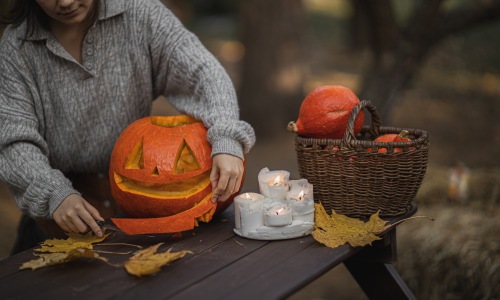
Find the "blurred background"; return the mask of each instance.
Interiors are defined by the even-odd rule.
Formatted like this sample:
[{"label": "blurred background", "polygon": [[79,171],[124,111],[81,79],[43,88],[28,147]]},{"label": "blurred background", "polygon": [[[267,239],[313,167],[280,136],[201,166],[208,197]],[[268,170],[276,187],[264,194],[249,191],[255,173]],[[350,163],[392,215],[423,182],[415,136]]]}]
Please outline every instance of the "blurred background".
[{"label": "blurred background", "polygon": [[[257,143],[247,157],[247,171],[242,191],[257,191],[257,173],[263,168],[289,170],[293,179],[300,179],[294,148],[294,136],[285,129],[288,122],[297,119],[301,102],[307,93],[321,85],[343,85],[355,91],[360,99],[370,99],[378,108],[384,125],[422,129],[429,132],[431,143],[427,173],[415,200],[419,206],[418,214],[434,217],[434,222],[419,220],[409,221],[398,227],[399,258],[396,267],[413,292],[421,299],[500,299],[500,150],[500,0],[272,0],[165,0],[163,1],[221,62],[232,78],[239,95],[241,118],[252,124],[257,134]],[[346,270],[341,266],[324,275],[292,297],[292,299],[366,299]],[[0,184],[0,259],[9,255],[20,215],[7,188]],[[158,99],[155,103],[153,114],[171,114],[175,112],[165,99]],[[6,7],[1,1],[0,12]]]}]

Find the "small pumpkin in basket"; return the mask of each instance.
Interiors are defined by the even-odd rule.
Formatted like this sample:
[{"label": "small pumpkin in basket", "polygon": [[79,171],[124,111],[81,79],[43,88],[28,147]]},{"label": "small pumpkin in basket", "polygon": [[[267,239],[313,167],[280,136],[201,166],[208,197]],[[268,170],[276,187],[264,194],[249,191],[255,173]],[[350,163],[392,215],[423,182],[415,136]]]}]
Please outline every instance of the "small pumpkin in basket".
[{"label": "small pumpkin in basket", "polygon": [[[408,137],[409,132],[407,131],[409,130],[403,130],[398,134],[392,133],[388,134],[384,134],[374,139],[374,142],[388,143],[409,142],[412,140]],[[385,153],[387,152],[387,148],[383,147],[379,147],[377,153]],[[394,153],[400,152],[404,151],[404,149],[400,147],[395,147],[393,150]],[[372,152],[372,148],[368,148],[364,151],[368,152]],[[415,147],[410,147],[409,150],[415,149]]]},{"label": "small pumpkin in basket", "polygon": [[[145,233],[152,228],[157,232],[176,232],[190,229],[199,221],[209,222],[215,212],[217,204],[211,202],[211,191],[210,173],[212,167],[211,146],[206,137],[207,130],[201,122],[186,115],[178,116],[152,116],[143,118],[134,122],[123,131],[114,146],[111,158],[109,173],[112,196],[119,205],[130,217],[139,218],[145,218],[139,222],[132,219],[113,219],[116,225],[124,227],[128,223],[140,228],[131,228],[130,233]],[[218,205],[217,211],[221,211],[231,204],[232,198]]]},{"label": "small pumpkin in basket", "polygon": [[[345,87],[338,85],[325,85],[317,88],[307,95],[303,101],[299,111],[299,116],[296,122],[292,121],[288,123],[288,130],[294,132],[303,137],[317,138],[340,139],[343,137],[352,109],[360,102],[356,94],[351,90]],[[364,121],[364,114],[361,110],[354,123],[354,131],[356,135],[361,131]]]}]

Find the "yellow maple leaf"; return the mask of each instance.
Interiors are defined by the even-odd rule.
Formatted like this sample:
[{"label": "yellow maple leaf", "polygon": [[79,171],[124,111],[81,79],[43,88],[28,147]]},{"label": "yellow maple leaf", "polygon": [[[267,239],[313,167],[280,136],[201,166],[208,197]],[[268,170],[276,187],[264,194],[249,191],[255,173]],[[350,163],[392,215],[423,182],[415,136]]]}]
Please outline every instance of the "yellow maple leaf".
[{"label": "yellow maple leaf", "polygon": [[71,233],[67,233],[68,237],[67,239],[50,239],[43,242],[38,249],[35,249],[35,251],[40,252],[49,252],[53,253],[58,252],[69,252],[75,249],[93,249],[93,244],[101,242],[108,237],[110,233],[105,234],[101,237],[97,236],[90,232],[86,234]]},{"label": "yellow maple leaf", "polygon": [[312,234],[315,240],[331,248],[334,248],[349,243],[352,247],[370,245],[374,241],[382,239],[378,235],[391,227],[401,222],[415,217],[404,219],[396,223],[387,225],[387,221],[381,219],[378,212],[372,215],[367,222],[355,218],[351,218],[337,213],[333,210],[331,215],[328,215],[321,203],[315,203],[315,227]]},{"label": "yellow maple leaf", "polygon": [[[315,240],[331,248],[334,248],[348,243],[352,246],[363,246],[367,244],[371,244],[373,241],[381,239],[375,235],[373,231],[379,229],[375,224],[366,225],[366,223],[360,220],[337,214],[333,210],[331,216],[327,214],[324,208],[321,204],[315,204],[315,227],[312,234]],[[385,225],[385,223],[377,222],[373,222],[375,223]]]},{"label": "yellow maple leaf", "polygon": [[100,256],[91,249],[78,248],[76,249],[72,249],[68,251],[64,252],[59,252],[45,253],[37,254],[39,258],[24,263],[19,269],[26,269],[30,268],[33,270],[40,268],[64,263],[80,258],[88,258],[97,259],[103,261],[107,263],[108,261],[105,257]]},{"label": "yellow maple leaf", "polygon": [[147,275],[151,275],[156,273],[160,271],[161,267],[165,266],[171,262],[181,258],[187,254],[193,252],[186,250],[175,252],[171,252],[171,249],[165,252],[161,253],[156,253],[157,249],[164,243],[160,243],[139,251],[127,261],[125,262],[124,266],[127,272],[132,275],[139,277]]}]

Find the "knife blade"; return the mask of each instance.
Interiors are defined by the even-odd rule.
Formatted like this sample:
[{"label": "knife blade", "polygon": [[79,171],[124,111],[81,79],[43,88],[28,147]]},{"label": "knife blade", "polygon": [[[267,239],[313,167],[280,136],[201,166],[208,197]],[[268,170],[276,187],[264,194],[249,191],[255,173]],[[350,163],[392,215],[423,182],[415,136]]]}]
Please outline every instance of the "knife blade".
[{"label": "knife blade", "polygon": [[96,220],[96,224],[97,223],[99,227],[104,228],[107,230],[116,231],[122,231],[114,225],[111,220],[108,219],[103,222],[104,221],[100,221]]}]

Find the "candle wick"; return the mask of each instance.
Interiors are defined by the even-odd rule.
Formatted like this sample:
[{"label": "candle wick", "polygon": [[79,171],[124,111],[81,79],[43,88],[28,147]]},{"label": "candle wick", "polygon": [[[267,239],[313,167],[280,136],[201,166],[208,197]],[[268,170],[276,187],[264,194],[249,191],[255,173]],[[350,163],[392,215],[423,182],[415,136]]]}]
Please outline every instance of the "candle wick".
[{"label": "candle wick", "polygon": [[277,213],[276,211],[276,215],[279,215],[278,211]]}]

